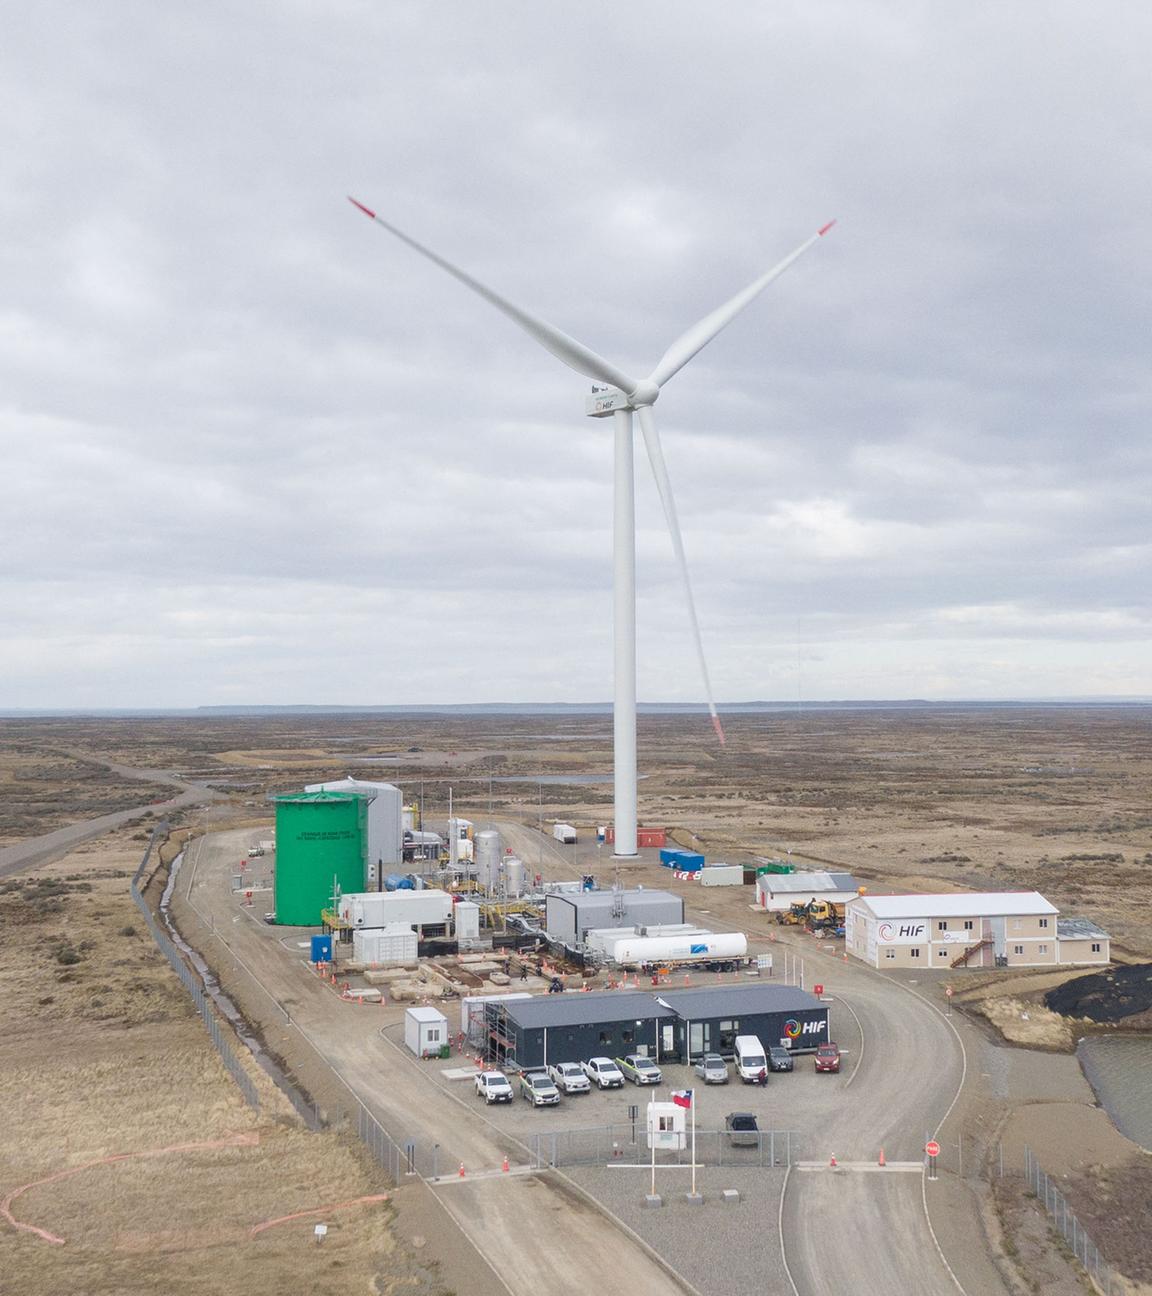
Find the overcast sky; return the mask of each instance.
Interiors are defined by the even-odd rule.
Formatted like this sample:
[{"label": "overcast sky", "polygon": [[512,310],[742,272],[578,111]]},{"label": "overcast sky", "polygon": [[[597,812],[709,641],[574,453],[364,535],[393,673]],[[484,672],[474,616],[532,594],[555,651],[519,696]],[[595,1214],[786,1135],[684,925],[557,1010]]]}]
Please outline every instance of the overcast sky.
[{"label": "overcast sky", "polygon": [[[8,17],[0,60],[0,435],[3,445],[0,707],[604,700],[611,696],[611,422],[583,417],[587,385],[498,314],[347,205],[348,193],[629,370],[646,374],[673,337],[836,216],[839,225],[664,390],[658,407],[717,693],[722,700],[1152,694],[1150,367],[1152,328],[1152,9],[1142,0],[1114,3],[656,2],[63,4],[47,0]],[[702,695],[667,532],[640,447],[637,469],[640,698],[685,701]]]}]

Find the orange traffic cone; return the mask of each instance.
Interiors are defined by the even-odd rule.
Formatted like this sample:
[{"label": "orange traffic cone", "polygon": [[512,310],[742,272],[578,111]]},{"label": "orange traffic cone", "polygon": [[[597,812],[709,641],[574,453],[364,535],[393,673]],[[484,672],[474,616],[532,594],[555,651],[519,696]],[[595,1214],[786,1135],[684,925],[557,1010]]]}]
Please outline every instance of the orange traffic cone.
[{"label": "orange traffic cone", "polygon": [[465,1178],[465,1167],[462,1161],[459,1166],[458,1177],[462,1179]]},{"label": "orange traffic cone", "polygon": [[506,1154],[502,1162],[502,1170],[504,1173],[508,1173],[510,1169],[509,1160]]},{"label": "orange traffic cone", "polygon": [[837,1168],[837,1160],[835,1154],[833,1153],[830,1159],[830,1168]]},{"label": "orange traffic cone", "polygon": [[886,1164],[884,1149],[881,1147],[879,1154],[878,1162],[879,1166],[884,1167]]}]

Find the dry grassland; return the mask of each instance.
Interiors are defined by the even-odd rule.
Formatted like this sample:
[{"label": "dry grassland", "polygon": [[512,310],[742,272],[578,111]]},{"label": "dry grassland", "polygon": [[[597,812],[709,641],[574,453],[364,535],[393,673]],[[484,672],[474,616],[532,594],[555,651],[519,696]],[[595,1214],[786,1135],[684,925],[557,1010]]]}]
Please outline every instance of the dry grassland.
[{"label": "dry grassland", "polygon": [[[252,1235],[251,1228],[273,1218],[387,1191],[387,1186],[350,1139],[302,1130],[281,1098],[261,1075],[262,1113],[251,1113],[223,1068],[181,986],[149,938],[128,895],[128,877],[142,850],[131,834],[118,834],[37,872],[38,885],[12,878],[0,895],[6,939],[0,946],[0,1104],[0,1198],[22,1185],[111,1156],[139,1154],[30,1188],[11,1204],[14,1217],[65,1240],[58,1246],[0,1221],[0,1288],[32,1296],[245,1292],[249,1296],[322,1291],[431,1293],[441,1289],[433,1274],[395,1239],[392,1205],[375,1203],[291,1221]],[[164,1152],[167,1147],[220,1141],[234,1145]],[[330,1228],[322,1247],[312,1239],[318,1219]]]}]

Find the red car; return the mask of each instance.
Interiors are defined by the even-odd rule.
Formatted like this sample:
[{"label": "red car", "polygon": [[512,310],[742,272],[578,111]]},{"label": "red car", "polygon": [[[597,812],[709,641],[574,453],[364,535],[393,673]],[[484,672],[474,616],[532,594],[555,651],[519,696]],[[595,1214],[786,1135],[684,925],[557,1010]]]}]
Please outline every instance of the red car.
[{"label": "red car", "polygon": [[839,1072],[841,1055],[838,1046],[834,1043],[830,1042],[817,1046],[814,1058],[816,1072]]}]

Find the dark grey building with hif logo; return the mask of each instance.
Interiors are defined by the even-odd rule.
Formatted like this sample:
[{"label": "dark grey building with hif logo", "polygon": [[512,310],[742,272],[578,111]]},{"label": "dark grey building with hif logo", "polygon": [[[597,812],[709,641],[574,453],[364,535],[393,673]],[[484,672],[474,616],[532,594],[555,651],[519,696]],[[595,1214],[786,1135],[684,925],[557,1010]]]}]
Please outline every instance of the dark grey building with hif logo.
[{"label": "dark grey building with hif logo", "polygon": [[830,1038],[828,1007],[813,995],[795,987],[759,984],[640,992],[567,993],[485,1004],[488,1059],[498,1065],[537,1067],[564,1061],[581,1061],[594,1057],[641,1053],[658,1060],[695,1061],[706,1051],[732,1056],[737,1035],[756,1035],[765,1047],[783,1044],[796,1052],[809,1051]]}]

